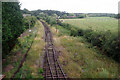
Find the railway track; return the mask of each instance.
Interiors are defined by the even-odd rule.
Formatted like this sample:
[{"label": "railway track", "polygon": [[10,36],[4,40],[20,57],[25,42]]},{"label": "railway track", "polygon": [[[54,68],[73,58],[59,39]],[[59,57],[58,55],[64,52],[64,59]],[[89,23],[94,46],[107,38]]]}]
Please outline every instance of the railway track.
[{"label": "railway track", "polygon": [[58,54],[54,47],[53,43],[53,39],[52,34],[48,26],[47,27],[47,23],[46,25],[43,21],[41,21],[44,27],[44,32],[45,30],[44,36],[46,44],[47,43],[45,47],[44,59],[43,66],[44,71],[43,75],[46,80],[48,79],[57,80],[55,79],[60,80],[67,80],[66,75],[63,71],[58,60],[58,58],[57,54]]}]

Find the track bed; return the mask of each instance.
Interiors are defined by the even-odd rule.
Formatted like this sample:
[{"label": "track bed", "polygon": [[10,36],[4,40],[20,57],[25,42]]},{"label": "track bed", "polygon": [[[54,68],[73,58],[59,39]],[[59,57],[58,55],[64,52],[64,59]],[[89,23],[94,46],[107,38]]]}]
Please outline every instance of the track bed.
[{"label": "track bed", "polygon": [[48,26],[47,27],[47,23],[46,25],[43,21],[41,21],[44,27],[45,32],[44,35],[45,42],[47,43],[45,47],[44,59],[43,66],[44,71],[43,76],[46,78],[44,79],[48,79],[49,78],[54,80],[55,79],[66,80],[66,76],[62,69],[58,60],[58,58],[57,54],[58,54],[54,47],[53,41],[52,34]]}]

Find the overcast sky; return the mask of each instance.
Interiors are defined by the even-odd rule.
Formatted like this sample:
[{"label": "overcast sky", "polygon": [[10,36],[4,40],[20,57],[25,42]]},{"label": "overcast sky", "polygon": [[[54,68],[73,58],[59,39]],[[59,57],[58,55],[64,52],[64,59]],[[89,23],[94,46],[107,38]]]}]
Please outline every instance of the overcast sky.
[{"label": "overcast sky", "polygon": [[118,13],[118,4],[119,0],[18,0],[22,3],[21,8],[22,9],[27,8],[29,10],[35,10],[39,9],[44,10],[54,10],[65,11],[71,13]]}]

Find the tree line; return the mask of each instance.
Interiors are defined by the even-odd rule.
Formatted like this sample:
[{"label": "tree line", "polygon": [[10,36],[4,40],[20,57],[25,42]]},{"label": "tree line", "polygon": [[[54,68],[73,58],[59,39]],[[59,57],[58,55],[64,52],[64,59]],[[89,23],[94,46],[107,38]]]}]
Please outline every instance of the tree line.
[{"label": "tree line", "polygon": [[25,14],[31,14],[35,16],[42,16],[39,14],[43,14],[49,16],[53,16],[51,15],[55,14],[61,18],[64,19],[72,19],[70,18],[74,19],[79,18],[94,17],[111,17],[115,18],[117,15],[118,14],[106,13],[68,13],[64,11],[64,12],[53,10],[39,10],[41,9],[37,10],[30,11],[26,9],[24,9],[21,11]]}]

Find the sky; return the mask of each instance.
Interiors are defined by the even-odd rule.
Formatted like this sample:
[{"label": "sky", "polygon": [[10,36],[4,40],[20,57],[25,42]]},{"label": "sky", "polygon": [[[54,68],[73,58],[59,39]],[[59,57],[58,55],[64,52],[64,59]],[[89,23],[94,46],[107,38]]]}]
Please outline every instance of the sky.
[{"label": "sky", "polygon": [[19,0],[21,4],[21,9],[24,9],[25,8],[31,11],[32,10],[39,10],[37,9],[46,10],[54,10],[63,11],[71,13],[116,13],[117,15],[118,11],[118,3],[120,0]]}]

